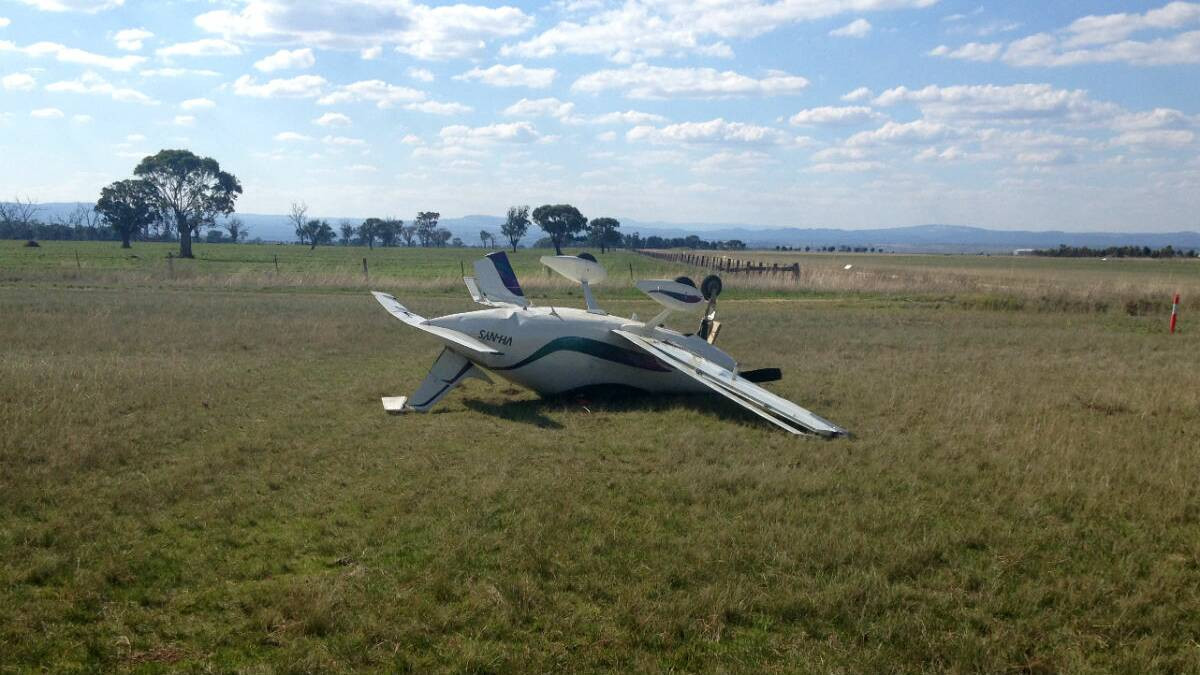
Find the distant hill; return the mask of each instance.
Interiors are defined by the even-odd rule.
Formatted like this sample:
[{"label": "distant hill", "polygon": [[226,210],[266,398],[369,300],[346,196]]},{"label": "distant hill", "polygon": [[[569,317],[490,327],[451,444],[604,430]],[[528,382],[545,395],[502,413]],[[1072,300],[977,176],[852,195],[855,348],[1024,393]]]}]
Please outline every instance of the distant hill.
[{"label": "distant hill", "polygon": [[[752,248],[770,248],[781,245],[793,247],[860,246],[907,252],[1007,252],[1019,248],[1052,248],[1062,245],[1101,248],[1112,246],[1146,246],[1157,248],[1169,245],[1179,249],[1200,249],[1200,232],[1186,231],[1161,233],[1032,231],[1028,230],[994,230],[968,226],[936,224],[890,228],[851,230],[828,228],[776,228],[744,224],[697,223],[670,223],[621,219],[623,232],[638,232],[643,236],[682,237],[694,234],[710,240],[739,239]],[[293,230],[285,215],[237,213],[250,230],[250,237],[271,241],[295,241]],[[478,244],[480,230],[486,229],[499,236],[499,227],[505,218],[491,215],[469,215],[464,217],[442,219],[441,224],[469,245]],[[77,202],[40,204],[40,219],[66,215],[77,207]],[[336,227],[343,219],[358,224],[363,217],[334,217],[313,213]],[[540,236],[540,231],[533,227],[525,243],[530,243]]]}]

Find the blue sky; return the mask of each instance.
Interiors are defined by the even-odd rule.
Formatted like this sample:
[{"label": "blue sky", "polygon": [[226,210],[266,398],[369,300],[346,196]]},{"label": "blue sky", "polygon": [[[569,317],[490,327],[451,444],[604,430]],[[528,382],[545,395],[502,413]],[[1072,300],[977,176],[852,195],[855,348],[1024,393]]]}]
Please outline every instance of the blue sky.
[{"label": "blue sky", "polygon": [[737,222],[781,226],[858,228],[953,222],[996,228],[1151,231],[1200,228],[1200,2],[960,2],[953,0],[561,0],[540,3],[424,4],[418,0],[173,0],[0,0],[0,196],[23,195],[42,201],[93,200],[106,183],[128,176],[142,155],[177,146],[214,157],[244,182],[240,211],[281,214],[296,200],[322,215],[409,217],[420,209],[447,215],[500,214],[511,204],[574,203],[586,214],[675,222]]}]

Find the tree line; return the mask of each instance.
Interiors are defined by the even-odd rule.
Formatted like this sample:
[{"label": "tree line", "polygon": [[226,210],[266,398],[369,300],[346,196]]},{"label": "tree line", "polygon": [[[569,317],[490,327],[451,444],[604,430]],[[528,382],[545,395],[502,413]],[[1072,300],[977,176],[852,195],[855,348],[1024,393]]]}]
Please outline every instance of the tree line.
[{"label": "tree line", "polygon": [[[70,216],[48,224],[38,220],[39,206],[28,198],[0,204],[0,237],[32,239],[120,239],[124,248],[130,248],[132,240],[179,240],[181,257],[192,258],[192,240],[208,227],[207,242],[243,241],[249,232],[240,219],[230,216],[243,190],[239,180],[212,158],[199,156],[187,150],[163,150],[138,162],[131,178],[119,180],[104,187],[94,207],[79,206]],[[526,205],[510,207],[499,231],[515,251],[533,223],[547,235],[538,245],[545,243],[561,255],[563,246],[578,243],[599,246],[602,252],[613,246],[632,248],[745,248],[741,241],[708,242],[696,236],[668,239],[654,236],[643,239],[638,233],[622,236],[618,219],[607,217],[587,218],[571,204],[544,204],[533,209]],[[343,220],[336,231],[327,220],[309,217],[307,203],[294,202],[288,217],[298,240],[314,249],[320,245],[345,244],[422,247],[464,246],[464,242],[439,224],[440,212],[420,211],[410,224],[396,218],[371,217],[356,225]],[[497,237],[485,230],[480,232],[481,243],[495,246]]]},{"label": "tree line", "polygon": [[747,246],[740,240],[706,240],[696,235],[689,235],[685,237],[676,237],[670,238],[658,236],[641,237],[637,232],[624,236],[623,241],[624,247],[631,249],[660,249],[683,248],[695,250],[744,250]]},{"label": "tree line", "polygon": [[[95,206],[77,208],[69,217],[47,224],[36,218],[41,208],[29,198],[0,203],[0,234],[6,238],[47,239],[97,239],[120,238],[123,248],[129,248],[133,238],[178,238],[181,257],[192,257],[192,238],[204,228],[217,228],[216,217],[230,215],[243,188],[235,176],[222,170],[215,159],[198,156],[188,150],[163,150],[145,158],[133,169],[134,177],[116,181],[103,188]],[[246,230],[235,217],[223,224],[235,242]]]},{"label": "tree line", "polygon": [[[439,226],[440,212],[419,212],[411,223],[392,217],[370,217],[357,225],[343,220],[336,231],[326,220],[309,218],[307,203],[292,203],[289,218],[298,241],[313,248],[320,245],[365,245],[372,249],[377,245],[384,247],[424,247],[465,246],[464,242],[446,229]],[[547,204],[532,210],[528,205],[510,207],[499,231],[515,252],[531,224],[535,224],[548,235],[541,243],[554,247],[560,256],[563,245],[584,242],[599,246],[604,253],[608,247],[621,245],[622,239],[618,231],[620,224],[615,218],[601,217],[588,220],[576,207],[566,204],[553,205]],[[482,246],[496,247],[497,237],[487,230],[480,230],[479,236]]]},{"label": "tree line", "polygon": [[1080,258],[1078,257],[1153,258],[1197,257],[1198,253],[1195,249],[1184,250],[1175,248],[1169,245],[1156,249],[1152,249],[1148,246],[1112,246],[1101,249],[1095,249],[1084,246],[1077,247],[1061,245],[1057,248],[1033,250],[1032,254],[1038,256]]}]

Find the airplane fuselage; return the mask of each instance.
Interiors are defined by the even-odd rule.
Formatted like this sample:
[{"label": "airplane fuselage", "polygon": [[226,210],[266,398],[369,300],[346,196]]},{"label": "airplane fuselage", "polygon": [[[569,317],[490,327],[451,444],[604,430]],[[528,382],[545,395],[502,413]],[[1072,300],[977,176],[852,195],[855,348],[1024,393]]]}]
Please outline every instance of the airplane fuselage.
[{"label": "airplane fuselage", "polygon": [[[632,348],[629,342],[614,334],[612,330],[636,324],[630,319],[572,308],[538,306],[526,308],[498,308],[474,311],[430,319],[427,323],[463,333],[497,350],[500,354],[483,354],[464,349],[446,340],[446,347],[490,372],[544,395],[552,395],[588,386],[605,385],[623,385],[651,392],[682,393],[707,392],[707,387],[646,353]],[[736,366],[734,360],[722,351],[693,335],[685,335],[662,327],[654,329],[655,337],[687,349],[732,371]]]}]

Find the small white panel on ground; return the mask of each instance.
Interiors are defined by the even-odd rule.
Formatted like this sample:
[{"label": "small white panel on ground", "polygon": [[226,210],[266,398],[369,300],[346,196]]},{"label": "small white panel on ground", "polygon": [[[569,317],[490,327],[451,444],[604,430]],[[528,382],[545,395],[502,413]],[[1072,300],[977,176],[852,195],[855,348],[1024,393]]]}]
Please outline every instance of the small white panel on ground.
[{"label": "small white panel on ground", "polygon": [[404,396],[399,396],[395,397],[381,397],[382,404],[386,412],[393,414],[399,414],[404,412],[404,408],[408,398]]}]

